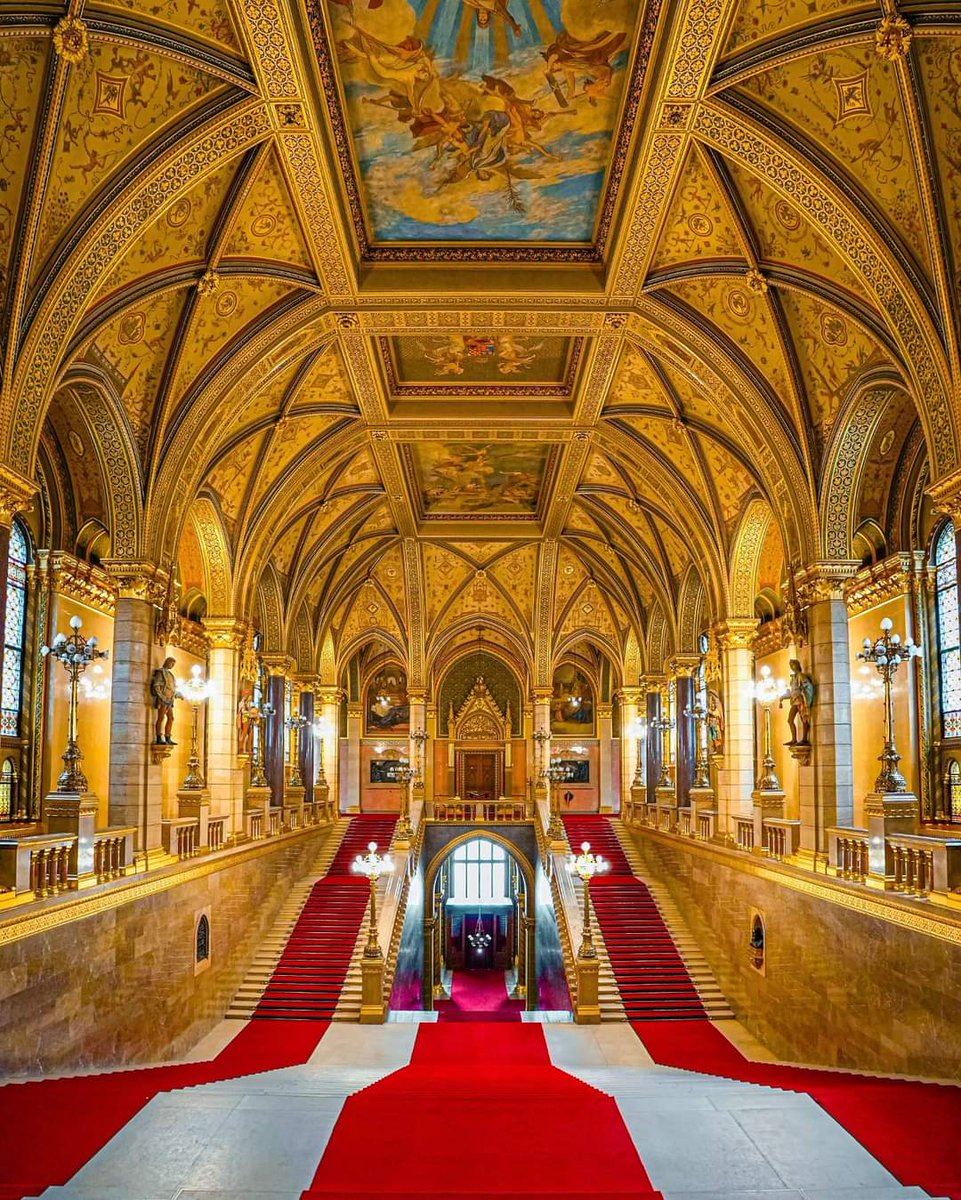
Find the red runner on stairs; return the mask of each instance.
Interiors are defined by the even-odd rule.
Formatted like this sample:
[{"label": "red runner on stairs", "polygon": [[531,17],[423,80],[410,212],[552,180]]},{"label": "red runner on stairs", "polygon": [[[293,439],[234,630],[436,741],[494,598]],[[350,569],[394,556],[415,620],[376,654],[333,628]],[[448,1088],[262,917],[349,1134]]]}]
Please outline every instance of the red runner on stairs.
[{"label": "red runner on stairs", "polygon": [[376,842],[381,853],[386,852],[394,833],[396,817],[389,815],[354,816],[326,875],[314,885],[277,965],[253,1014],[255,1018],[294,1020],[306,1019],[329,1020],[337,1006],[369,900],[369,884],[365,877],[353,874],[351,869],[355,857],[366,852],[370,842]]},{"label": "red runner on stairs", "polygon": [[419,1027],[411,1064],[347,1100],[305,1200],[329,1200],[333,1197],[515,1197],[656,1197],[615,1100],[552,1066],[541,1024],[424,1024]]},{"label": "red runner on stairs", "polygon": [[24,1196],[37,1196],[48,1187],[64,1184],[158,1093],[307,1063],[330,1023],[292,1021],[281,1025],[238,1025],[238,1034],[212,1061],[137,1069],[0,1086],[0,1200],[20,1200]]},{"label": "red runner on stairs", "polygon": [[654,1060],[662,1065],[809,1094],[904,1185],[921,1187],[932,1196],[961,1200],[961,1153],[955,1131],[961,1128],[961,1088],[955,1086],[880,1078],[839,1071],[754,1062],[744,1057],[712,1021],[705,1021],[640,1022],[632,1026]]},{"label": "red runner on stairs", "polygon": [[505,971],[496,969],[465,969],[454,971],[451,998],[435,1002],[439,1022],[458,1021],[462,1022],[481,1021],[520,1021],[526,1003],[522,1000],[510,999],[507,993]]},{"label": "red runner on stairs", "polygon": [[563,820],[573,850],[577,854],[583,842],[589,842],[593,852],[602,856],[609,864],[609,872],[595,877],[591,884],[591,900],[604,940],[626,1015],[631,1021],[704,1018],[705,1010],[672,938],[646,885],[635,877],[609,820],[602,816],[566,815]]}]

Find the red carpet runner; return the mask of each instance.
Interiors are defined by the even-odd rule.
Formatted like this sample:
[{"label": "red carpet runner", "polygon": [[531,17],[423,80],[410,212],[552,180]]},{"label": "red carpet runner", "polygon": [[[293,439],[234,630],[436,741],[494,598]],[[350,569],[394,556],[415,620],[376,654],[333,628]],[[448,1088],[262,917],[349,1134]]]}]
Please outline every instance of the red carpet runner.
[{"label": "red carpet runner", "polygon": [[328,1200],[332,1197],[450,1197],[455,1196],[516,1197],[656,1197],[614,1100],[552,1066],[540,1024],[420,1025],[410,1065],[348,1099],[305,1200]]},{"label": "red carpet runner", "polygon": [[692,982],[646,885],[635,877],[608,819],[604,817],[567,815],[564,821],[571,847],[577,854],[583,842],[590,842],[592,851],[603,856],[610,865],[608,873],[595,877],[591,884],[591,897],[596,918],[601,929],[626,1015],[631,1021],[695,1018],[704,1018],[705,1012]]},{"label": "red carpet runner", "polygon": [[37,1196],[49,1186],[64,1184],[158,1093],[306,1063],[328,1027],[328,1023],[311,1021],[242,1027],[231,1043],[212,1061],[5,1085],[0,1088],[0,1200],[20,1200],[24,1195]]},{"label": "red carpet runner", "polygon": [[254,1013],[254,1018],[327,1020],[331,1018],[337,1006],[362,921],[369,902],[369,885],[366,878],[352,873],[351,867],[356,855],[366,853],[369,841],[376,842],[380,853],[387,852],[397,819],[393,816],[354,816],[326,876],[315,884]]},{"label": "red carpet runner", "polygon": [[961,1087],[878,1078],[849,1073],[753,1062],[745,1058],[710,1021],[639,1022],[633,1028],[658,1064],[809,1094],[904,1185],[921,1187],[932,1196],[961,1200],[961,1152],[955,1132],[961,1128]]},{"label": "red carpet runner", "polygon": [[504,970],[456,970],[453,975],[452,992],[450,1000],[436,1002],[439,1022],[460,1021],[520,1021],[525,1001],[509,999]]}]

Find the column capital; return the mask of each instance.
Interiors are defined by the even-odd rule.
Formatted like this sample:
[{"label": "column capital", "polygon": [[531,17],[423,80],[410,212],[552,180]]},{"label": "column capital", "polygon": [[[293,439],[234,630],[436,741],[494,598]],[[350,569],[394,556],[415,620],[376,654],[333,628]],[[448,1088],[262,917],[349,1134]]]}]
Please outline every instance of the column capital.
[{"label": "column capital", "polygon": [[670,674],[676,677],[690,673],[700,666],[701,658],[700,654],[678,654],[669,658],[667,664]]},{"label": "column capital", "polygon": [[617,694],[620,700],[626,704],[639,704],[643,699],[646,694],[644,687],[623,687],[618,690]]},{"label": "column capital", "polygon": [[211,648],[241,650],[246,645],[249,624],[246,620],[228,615],[204,616],[201,622]]},{"label": "column capital", "polygon": [[0,525],[11,525],[15,514],[30,510],[38,489],[35,483],[4,465],[0,463]]},{"label": "column capital", "polygon": [[334,704],[339,705],[346,697],[346,691],[334,685],[326,684],[317,684],[315,688],[315,697],[318,703],[322,705],[330,705]]},{"label": "column capital", "polygon": [[47,558],[51,589],[56,593],[74,600],[109,615],[114,615],[117,591],[110,577],[103,570],[88,562],[82,561],[63,551],[52,551]]},{"label": "column capital", "polygon": [[961,467],[927,487],[927,494],[931,497],[935,512],[950,517],[957,527],[961,522]]},{"label": "column capital", "polygon": [[260,658],[269,677],[285,677],[291,674],[296,661],[289,655],[276,653],[263,653]]},{"label": "column capital", "polygon": [[598,720],[605,719],[610,720],[613,715],[613,705],[609,703],[598,703],[596,709]]},{"label": "column capital", "polygon": [[843,600],[846,582],[861,569],[861,562],[857,560],[832,560],[816,562],[801,568],[795,575],[795,586],[799,604],[802,609],[829,600]]},{"label": "column capital", "polygon": [[553,686],[548,687],[540,686],[535,686],[532,690],[533,699],[535,704],[549,701],[553,698],[554,692]]},{"label": "column capital", "polygon": [[408,700],[412,703],[426,703],[429,691],[425,688],[416,688],[408,687],[407,692]]},{"label": "column capital", "polygon": [[315,695],[319,684],[319,678],[317,674],[313,672],[296,672],[291,675],[291,682],[303,692],[309,692]]},{"label": "column capital", "polygon": [[735,649],[751,649],[758,626],[757,618],[730,618],[716,623],[712,626],[712,634],[720,649],[724,650]]},{"label": "column capital", "polygon": [[168,599],[171,580],[169,573],[148,560],[132,560],[108,559],[103,561],[102,566],[113,582],[119,598],[141,600],[159,606],[164,604]]}]

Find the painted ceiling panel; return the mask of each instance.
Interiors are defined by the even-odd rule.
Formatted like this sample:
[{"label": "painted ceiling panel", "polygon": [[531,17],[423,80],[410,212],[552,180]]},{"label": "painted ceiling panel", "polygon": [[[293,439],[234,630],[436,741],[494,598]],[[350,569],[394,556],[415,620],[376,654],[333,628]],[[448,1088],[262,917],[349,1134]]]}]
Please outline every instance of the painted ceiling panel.
[{"label": "painted ceiling panel", "polygon": [[271,149],[245,197],[241,208],[234,218],[232,229],[223,253],[225,257],[260,258],[312,269],[311,259],[297,214],[275,150]]},{"label": "painted ceiling panel", "polygon": [[217,493],[224,515],[232,523],[237,519],[249,479],[256,469],[256,464],[267,439],[266,434],[257,434],[244,440],[225,458],[219,462],[209,474],[208,479],[209,486]]},{"label": "painted ceiling panel", "polygon": [[239,49],[237,38],[229,13],[229,5],[223,0],[204,0],[203,4],[195,0],[100,0],[97,4],[91,7],[132,11],[142,16],[151,16],[191,35],[217,44],[229,50]]},{"label": "painted ceiling panel", "polygon": [[676,264],[711,259],[744,259],[743,247],[726,200],[708,170],[696,145],[692,144],[652,264],[653,271]]},{"label": "painted ceiling panel", "polygon": [[35,99],[42,93],[49,41],[35,38],[9,39],[0,42],[0,102],[3,114],[0,131],[0,270],[6,278],[9,267],[19,205],[31,159],[31,149],[39,112]]},{"label": "painted ceiling panel", "polygon": [[710,468],[711,478],[719,500],[724,521],[730,530],[737,521],[745,498],[753,486],[753,481],[747,469],[726,449],[712,438],[700,434],[698,440]]},{"label": "painted ceiling panel", "polygon": [[812,4],[812,0],[743,0],[738,6],[725,54],[729,54],[745,47],[753,41],[782,34],[809,21],[814,12],[821,18],[838,12],[865,11],[876,14],[877,10],[875,4],[845,0],[817,0],[817,4]]},{"label": "painted ceiling panel", "polygon": [[433,627],[447,603],[472,572],[470,565],[447,548],[426,543],[423,548],[424,573],[426,585],[427,621],[429,626]]},{"label": "painted ceiling panel", "polygon": [[670,404],[664,394],[663,388],[644,353],[629,345],[622,353],[606,406],[606,412],[619,405],[639,405],[671,412]]},{"label": "painted ceiling panel", "polygon": [[924,90],[930,114],[930,123],[940,190],[944,197],[948,231],[947,235],[952,244],[954,264],[961,264],[961,38],[957,37],[918,38],[918,57],[923,65]]}]

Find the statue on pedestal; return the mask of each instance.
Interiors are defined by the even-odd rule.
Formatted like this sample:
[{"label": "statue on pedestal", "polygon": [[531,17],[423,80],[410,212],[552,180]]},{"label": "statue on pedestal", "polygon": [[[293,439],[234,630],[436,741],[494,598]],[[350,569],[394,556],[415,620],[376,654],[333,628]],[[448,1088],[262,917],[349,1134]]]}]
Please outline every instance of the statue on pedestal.
[{"label": "statue on pedestal", "polygon": [[174,700],[183,698],[177,687],[177,682],[173,672],[176,661],[172,656],[164,660],[163,665],[152,672],[150,691],[156,712],[155,729],[155,745],[176,745],[171,736],[174,717]]},{"label": "statue on pedestal", "polygon": [[707,692],[707,727],[709,750],[711,756],[724,754],[724,735],[725,725],[722,699],[718,691],[712,688]]},{"label": "statue on pedestal", "polygon": [[253,724],[251,715],[254,707],[253,700],[253,690],[248,686],[243,686],[237,705],[236,719],[237,733],[237,753],[241,755],[250,755],[252,747]]},{"label": "statue on pedestal", "polygon": [[816,688],[811,676],[804,671],[799,660],[791,659],[789,664],[791,672],[787,690],[779,701],[779,708],[783,703],[786,698],[790,705],[787,718],[791,731],[791,740],[785,745],[792,746],[810,746],[811,711],[814,703]]}]

